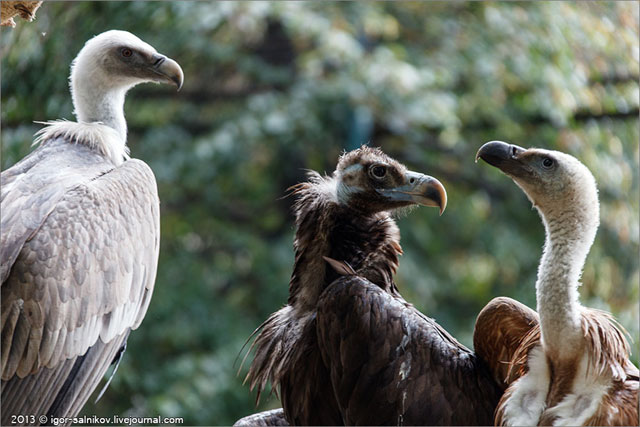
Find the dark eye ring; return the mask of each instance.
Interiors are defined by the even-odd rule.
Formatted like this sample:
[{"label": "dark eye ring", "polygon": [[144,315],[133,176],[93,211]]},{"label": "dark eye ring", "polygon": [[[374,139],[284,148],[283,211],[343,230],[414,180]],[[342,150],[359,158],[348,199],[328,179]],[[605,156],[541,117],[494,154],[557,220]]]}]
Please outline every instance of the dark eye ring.
[{"label": "dark eye ring", "polygon": [[387,169],[385,166],[379,165],[375,165],[371,167],[370,172],[373,177],[379,179],[384,178],[385,174],[386,176]]},{"label": "dark eye ring", "polygon": [[121,51],[122,56],[127,58],[132,56],[133,53],[131,49],[127,48],[123,48]]},{"label": "dark eye ring", "polygon": [[553,159],[549,158],[550,157],[546,157],[542,160],[542,164],[543,168],[548,169],[550,169],[552,166],[553,168],[554,163]]}]

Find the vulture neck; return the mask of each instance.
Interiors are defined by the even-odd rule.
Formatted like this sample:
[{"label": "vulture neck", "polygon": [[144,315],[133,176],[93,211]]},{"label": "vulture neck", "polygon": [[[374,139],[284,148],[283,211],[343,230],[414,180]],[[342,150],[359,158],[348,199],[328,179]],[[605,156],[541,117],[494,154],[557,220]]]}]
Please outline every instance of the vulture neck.
[{"label": "vulture neck", "polygon": [[399,230],[388,212],[366,214],[353,210],[337,201],[335,190],[335,178],[322,178],[318,175],[313,175],[310,182],[302,184],[293,189],[298,198],[295,205],[297,229],[294,244],[296,254],[293,272],[290,283],[288,303],[302,314],[314,311],[321,293],[330,284],[341,276],[322,258],[325,256],[348,263],[358,274],[391,293],[398,293],[393,279],[402,250],[399,244]]},{"label": "vulture neck", "polygon": [[72,94],[75,111],[78,122],[83,123],[91,123],[100,122],[116,131],[123,143],[126,144],[127,134],[127,126],[124,114],[124,102],[126,93],[130,87],[115,87],[111,85],[104,79],[100,79],[88,73],[79,72],[74,74],[72,78]]},{"label": "vulture neck", "polygon": [[547,353],[559,357],[569,357],[581,349],[583,338],[581,322],[581,306],[578,300],[579,296],[578,290],[580,277],[585,260],[594,239],[599,221],[597,199],[595,200],[596,213],[593,212],[593,205],[576,204],[573,209],[562,210],[562,206],[546,210],[539,208],[545,228],[546,236],[543,255],[539,266],[536,286],[537,308],[540,315],[543,344]]}]

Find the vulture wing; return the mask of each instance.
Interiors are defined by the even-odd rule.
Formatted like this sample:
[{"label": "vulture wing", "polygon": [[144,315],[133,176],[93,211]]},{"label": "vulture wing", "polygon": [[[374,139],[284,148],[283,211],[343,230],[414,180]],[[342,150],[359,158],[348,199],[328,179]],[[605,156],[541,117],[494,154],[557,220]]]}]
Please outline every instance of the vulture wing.
[{"label": "vulture wing", "polygon": [[3,425],[11,414],[46,414],[64,416],[82,407],[125,341],[129,331],[139,325],[148,307],[155,280],[159,247],[159,203],[154,175],[148,166],[141,161],[130,160],[117,167],[86,146],[58,139],[49,141],[13,167],[2,173],[2,243],[1,247],[2,283],[2,403]]},{"label": "vulture wing", "polygon": [[271,410],[258,413],[241,418],[233,424],[233,427],[241,427],[264,426],[289,426],[289,423],[287,422],[282,408],[281,408]]},{"label": "vulture wing", "polygon": [[324,362],[329,369],[333,387],[345,424],[374,425],[492,425],[494,411],[502,392],[493,380],[487,366],[469,350],[453,338],[433,320],[423,315],[400,297],[391,295],[365,279],[357,276],[345,276],[332,283],[322,294],[317,311],[318,340]]},{"label": "vulture wing", "polygon": [[475,353],[487,363],[495,381],[504,390],[514,381],[522,375],[526,360],[521,357],[513,359],[517,352],[521,351],[520,347],[530,340],[531,331],[539,326],[539,317],[536,311],[513,299],[506,297],[497,297],[488,303],[479,314],[476,321],[473,338]]}]

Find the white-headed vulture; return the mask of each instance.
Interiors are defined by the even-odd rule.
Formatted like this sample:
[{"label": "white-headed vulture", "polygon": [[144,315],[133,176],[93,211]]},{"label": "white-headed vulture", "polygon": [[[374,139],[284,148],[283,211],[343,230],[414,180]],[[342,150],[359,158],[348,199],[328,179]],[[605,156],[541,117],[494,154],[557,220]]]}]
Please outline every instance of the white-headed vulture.
[{"label": "white-headed vulture", "polygon": [[159,203],[155,178],[150,168],[139,160],[129,160],[126,142],[127,129],[123,108],[126,91],[138,83],[157,82],[181,85],[184,77],[180,66],[132,34],[122,31],[108,31],[93,38],[84,45],[72,64],[70,83],[77,122],[63,121],[50,122],[39,134],[37,149],[2,174],[0,260],[2,323],[2,425],[45,423],[53,417],[73,417],[78,413],[114,359],[121,354],[130,331],[140,325],[147,310],[155,282],[160,238]]},{"label": "white-headed vulture", "polygon": [[[599,201],[595,179],[587,167],[570,155],[556,151],[523,148],[495,140],[482,146],[476,156],[504,172],[522,189],[539,213],[545,228],[546,239],[535,285],[539,323],[531,311],[513,309],[522,305],[512,300],[504,299],[485,315],[497,324],[533,324],[533,328],[521,336],[519,347],[506,361],[511,368],[505,377],[510,385],[501,400],[496,417],[496,425],[638,425],[638,368],[629,361],[630,347],[622,328],[609,313],[580,305],[578,290],[581,273],[599,225]],[[480,347],[488,347],[500,337],[488,330]]]}]

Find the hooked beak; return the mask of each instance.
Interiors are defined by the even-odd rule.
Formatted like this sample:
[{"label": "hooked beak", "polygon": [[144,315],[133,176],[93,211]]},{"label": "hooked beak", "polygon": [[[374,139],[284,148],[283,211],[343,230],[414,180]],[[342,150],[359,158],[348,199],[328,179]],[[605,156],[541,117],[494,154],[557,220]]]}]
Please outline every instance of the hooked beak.
[{"label": "hooked beak", "polygon": [[389,189],[377,189],[378,193],[390,200],[414,203],[425,206],[439,207],[440,211],[440,215],[444,212],[447,202],[447,195],[444,186],[436,179],[430,176],[410,171],[405,174],[405,185]]},{"label": "hooked beak", "polygon": [[530,174],[532,170],[527,164],[523,162],[521,157],[526,151],[524,148],[500,141],[492,141],[484,144],[477,152],[475,161],[482,159],[489,164],[499,169],[506,174],[518,177],[526,174]]},{"label": "hooked beak", "polygon": [[154,54],[152,58],[153,64],[150,69],[157,75],[161,76],[160,80],[169,83],[173,83],[179,91],[183,85],[184,75],[182,69],[178,63],[170,58],[160,54]]}]

